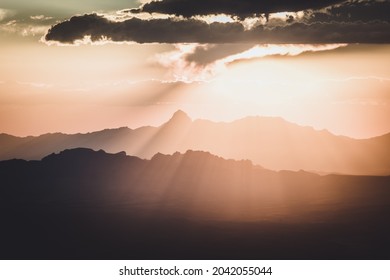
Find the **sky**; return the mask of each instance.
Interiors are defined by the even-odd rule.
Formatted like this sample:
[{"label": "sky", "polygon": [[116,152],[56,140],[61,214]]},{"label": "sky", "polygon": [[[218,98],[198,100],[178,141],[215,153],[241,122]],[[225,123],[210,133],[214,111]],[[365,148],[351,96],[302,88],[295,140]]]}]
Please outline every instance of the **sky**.
[{"label": "sky", "polygon": [[159,125],[167,121],[177,109],[185,110],[193,119],[202,118],[217,121],[229,121],[248,116],[279,116],[291,122],[356,138],[367,138],[389,133],[390,127],[390,1],[359,0],[339,1],[335,0],[303,1],[204,0],[120,1],[87,0],[51,1],[1,0],[0,6],[0,132],[20,136],[58,132],[71,133],[86,132],[125,126],[133,128],[146,125]]}]

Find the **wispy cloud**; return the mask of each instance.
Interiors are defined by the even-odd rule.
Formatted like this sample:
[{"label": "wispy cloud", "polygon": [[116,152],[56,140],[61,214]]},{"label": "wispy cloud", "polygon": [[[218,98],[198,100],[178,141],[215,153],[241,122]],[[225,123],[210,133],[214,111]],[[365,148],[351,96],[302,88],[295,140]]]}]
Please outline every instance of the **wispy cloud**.
[{"label": "wispy cloud", "polygon": [[51,84],[39,82],[27,82],[17,81],[17,84],[24,85],[24,86],[28,86],[36,88],[50,88],[54,86]]},{"label": "wispy cloud", "polygon": [[38,15],[26,16],[15,11],[0,9],[0,31],[2,32],[14,34],[22,36],[41,36],[45,34],[50,27],[55,21],[53,17],[42,15]]},{"label": "wispy cloud", "polygon": [[13,16],[14,14],[14,12],[8,9],[4,9],[0,8],[0,22],[1,22]]},{"label": "wispy cloud", "polygon": [[50,26],[51,25],[43,24],[32,24],[28,22],[19,21],[14,19],[2,24],[0,24],[0,31],[8,33],[12,33],[17,34],[23,36],[40,36],[44,35],[47,30]]},{"label": "wispy cloud", "polygon": [[54,18],[53,17],[42,15],[33,15],[35,16],[30,16],[30,19],[40,21],[50,20]]},{"label": "wispy cloud", "polygon": [[349,77],[342,79],[335,79],[329,80],[329,79],[326,81],[334,81],[338,82],[351,81],[368,80],[374,80],[382,82],[390,82],[390,77],[372,76],[351,76],[353,77]]}]

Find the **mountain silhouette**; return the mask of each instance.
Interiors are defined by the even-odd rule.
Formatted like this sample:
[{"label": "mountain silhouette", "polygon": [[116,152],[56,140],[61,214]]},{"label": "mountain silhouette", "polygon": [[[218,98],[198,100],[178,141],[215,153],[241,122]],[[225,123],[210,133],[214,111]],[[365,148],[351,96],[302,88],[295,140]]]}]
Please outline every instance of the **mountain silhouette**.
[{"label": "mountain silhouette", "polygon": [[184,111],[180,110],[179,110],[175,112],[171,118],[168,123],[177,125],[181,123],[182,124],[188,124],[192,122],[192,120]]},{"label": "mountain silhouette", "polygon": [[114,154],[82,148],[78,148],[48,155],[41,160],[14,160],[0,161],[0,219],[2,226],[0,238],[5,241],[0,252],[0,259],[222,259],[388,259],[390,255],[390,226],[387,218],[390,213],[390,177],[372,176],[319,175],[302,171],[271,171],[258,166],[247,160],[227,160],[207,152],[189,151],[183,154],[177,152],[172,155],[156,154],[149,160],[127,155],[123,152]]},{"label": "mountain silhouette", "polygon": [[226,158],[230,158],[238,160],[248,159],[256,164],[272,170],[304,170],[328,173],[336,173],[360,175],[390,175],[390,169],[390,134],[368,139],[354,139],[343,136],[336,136],[325,130],[319,131],[309,127],[304,127],[290,123],[280,118],[268,117],[248,117],[228,123],[218,123],[206,120],[192,120],[182,111],[177,111],[168,122],[158,127],[152,127],[148,126],[135,129],[124,128],[110,129],[91,133],[70,135],[58,133],[41,135],[37,137],[17,137],[4,134],[0,134],[0,159],[4,160],[16,158],[23,159],[40,159],[50,153],[80,147],[89,148],[97,150],[101,149],[113,153],[124,151],[128,154],[148,159],[157,153],[172,154],[178,151],[183,153],[189,150],[202,150]]}]

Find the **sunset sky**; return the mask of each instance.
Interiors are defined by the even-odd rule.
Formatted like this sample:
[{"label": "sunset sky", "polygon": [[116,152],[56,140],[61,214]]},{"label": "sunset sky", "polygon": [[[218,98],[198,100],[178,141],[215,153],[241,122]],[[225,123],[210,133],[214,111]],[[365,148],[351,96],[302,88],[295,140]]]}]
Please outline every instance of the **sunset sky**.
[{"label": "sunset sky", "polygon": [[247,116],[278,116],[292,122],[356,138],[366,138],[390,133],[390,1],[361,0],[353,1],[322,0],[318,1],[188,0],[164,0],[156,2],[129,0],[106,1],[100,0],[36,1],[14,0],[1,0],[0,6],[0,132],[19,136],[36,135],[51,132],[78,133],[125,126],[133,128],[145,125],[159,125],[168,120],[176,110],[182,109],[194,119],[203,118],[219,121],[229,121]]}]

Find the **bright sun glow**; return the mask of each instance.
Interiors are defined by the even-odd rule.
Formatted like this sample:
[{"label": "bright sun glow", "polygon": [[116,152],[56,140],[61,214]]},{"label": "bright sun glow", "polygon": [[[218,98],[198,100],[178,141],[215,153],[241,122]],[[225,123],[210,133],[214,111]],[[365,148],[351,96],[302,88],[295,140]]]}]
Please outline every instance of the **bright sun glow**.
[{"label": "bright sun glow", "polygon": [[298,55],[304,52],[310,52],[331,50],[342,47],[346,46],[346,44],[338,44],[316,45],[311,45],[289,44],[284,44],[286,45],[281,44],[275,45],[277,44],[270,44],[266,45],[258,45],[245,52],[227,57],[222,62],[229,63],[239,60],[258,58],[275,55],[288,55],[293,56]]},{"label": "bright sun glow", "polygon": [[[295,56],[307,52],[313,52],[331,50],[346,46],[346,44],[309,45],[289,44],[280,45],[273,44],[261,45],[257,45],[245,51],[233,55],[229,55],[223,58],[218,59],[211,63],[200,65],[193,61],[189,61],[188,57],[196,52],[197,48],[207,52],[213,49],[213,45],[191,44],[175,44],[175,50],[169,52],[156,55],[155,60],[160,64],[169,69],[165,78],[169,80],[189,82],[194,81],[209,81],[217,78],[219,74],[223,73],[227,68],[229,64],[239,61],[261,58],[278,55],[281,56]],[[244,73],[238,73],[238,76],[234,79],[243,79],[247,75]],[[220,50],[223,51],[223,45]]]}]

